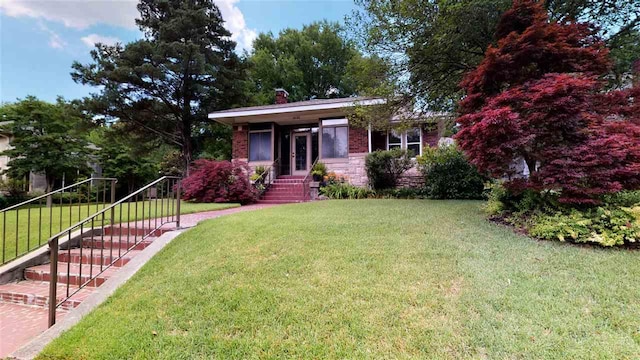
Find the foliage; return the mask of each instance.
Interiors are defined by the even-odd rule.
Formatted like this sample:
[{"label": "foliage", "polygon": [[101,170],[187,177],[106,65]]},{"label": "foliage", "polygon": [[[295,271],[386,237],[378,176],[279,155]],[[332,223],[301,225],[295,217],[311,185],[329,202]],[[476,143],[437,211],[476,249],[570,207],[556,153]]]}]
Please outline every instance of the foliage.
[{"label": "foliage", "polygon": [[197,134],[194,135],[194,151],[197,155],[197,158],[220,160],[231,160],[232,156],[232,129],[230,126],[218,123],[210,123],[206,124],[202,124],[199,128]]},{"label": "foliage", "polygon": [[0,191],[10,198],[25,198],[27,194],[28,190],[28,183],[26,180],[11,178],[8,178],[0,180]]},{"label": "foliage", "polygon": [[375,197],[383,199],[422,199],[427,197],[424,189],[417,188],[403,187],[398,188],[386,189],[375,191]]},{"label": "foliage", "polygon": [[574,209],[567,213],[559,212],[551,215],[545,214],[537,215],[530,221],[534,224],[530,227],[529,232],[532,236],[548,240],[555,240],[594,244],[607,247],[625,245],[640,242],[640,223],[629,209],[597,207],[597,208],[580,211]]},{"label": "foliage", "polygon": [[430,147],[428,146],[423,149],[423,154],[417,157],[418,167],[425,179],[425,192],[430,198],[441,199],[481,199],[483,196],[484,185],[485,179],[480,175],[475,167],[468,163],[463,153],[453,145],[448,146]]},{"label": "foliage", "polygon": [[640,190],[635,191],[621,191],[613,194],[609,194],[603,197],[603,202],[607,204],[616,206],[625,207],[632,207],[640,204]]},{"label": "foliage", "polygon": [[387,189],[396,187],[399,178],[405,172],[413,166],[413,162],[405,150],[396,149],[385,151],[376,151],[367,155],[365,159],[365,165],[370,186],[375,190]]},{"label": "foliage", "polygon": [[[378,55],[390,63],[394,77],[400,85],[400,92],[407,95],[407,99],[416,99],[417,104],[434,109],[452,110],[463,95],[458,85],[466,72],[470,71],[480,63],[488,46],[494,45],[504,32],[498,25],[502,14],[513,4],[513,0],[467,0],[463,1],[389,0],[357,0],[359,7],[350,19],[350,25],[357,30],[356,35],[368,52]],[[577,0],[573,1],[549,0],[544,3],[552,19],[559,21],[570,21],[579,20],[593,22],[605,38],[617,65],[611,77],[614,86],[624,86],[624,74],[630,73],[630,63],[638,57],[638,52],[633,52],[640,39],[640,8],[635,0],[598,1],[594,0]]]},{"label": "foliage", "polygon": [[201,159],[194,162],[189,176],[182,181],[183,191],[182,196],[184,200],[200,202],[213,202],[217,203],[234,202],[245,204],[250,203],[255,201],[257,195],[250,183],[248,177],[249,168],[246,164],[238,162],[207,160]]},{"label": "foliage", "polygon": [[164,154],[160,163],[160,174],[168,176],[177,176],[181,177],[185,175],[184,162],[181,152],[178,150],[169,150]]},{"label": "foliage", "polygon": [[313,176],[317,176],[322,178],[328,174],[326,165],[322,162],[316,162],[313,167],[311,173]]},{"label": "foliage", "polygon": [[331,199],[363,199],[371,197],[374,195],[374,192],[366,188],[360,187],[355,186],[348,183],[338,182],[339,183],[329,184],[320,188],[320,194],[325,196]]},{"label": "foliage", "polygon": [[100,43],[91,53],[93,63],[86,65],[74,62],[72,76],[75,82],[101,88],[99,92],[85,102],[93,113],[105,116],[107,120],[116,120],[122,122],[133,132],[160,138],[168,144],[181,149],[184,170],[192,160],[194,151],[193,133],[206,121],[207,111],[230,108],[243,103],[242,92],[244,88],[245,66],[234,52],[235,45],[228,30],[224,28],[220,10],[212,0],[192,1],[166,0],[141,0],[137,7],[141,15],[136,22],[144,38],[125,45],[108,46]]},{"label": "foliage", "polygon": [[51,190],[55,181],[61,178],[66,174],[70,175],[88,171],[89,151],[88,144],[82,133],[89,123],[84,115],[74,103],[66,102],[60,97],[55,104],[46,103],[30,96],[16,103],[3,105],[0,109],[0,117],[4,121],[2,129],[12,135],[11,148],[1,153],[9,158],[7,175],[15,179],[25,178],[30,172],[46,174],[47,191]]},{"label": "foliage", "polygon": [[[600,196],[627,188],[637,188],[640,184],[635,174],[640,167],[640,122],[625,113],[634,89],[601,96],[602,84],[596,77],[606,73],[609,63],[605,46],[588,24],[550,22],[540,2],[528,0],[519,2],[501,18],[498,29],[503,36],[496,47],[489,47],[481,64],[466,76],[462,83],[467,95],[460,103],[461,116],[458,120],[461,129],[456,135],[460,147],[478,169],[495,177],[513,177],[511,166],[518,159],[524,159],[530,171],[529,179],[505,183],[516,193],[525,189],[560,191],[560,202],[591,204],[597,203]],[[616,121],[608,120],[612,115],[616,115]]]},{"label": "foliage", "polygon": [[302,30],[288,28],[281,31],[277,37],[270,33],[261,33],[253,43],[253,50],[249,60],[251,64],[250,75],[253,84],[254,102],[258,104],[272,104],[275,100],[274,88],[283,88],[288,91],[290,101],[297,101],[321,98],[345,97],[360,94],[365,90],[376,86],[386,79],[386,64],[376,57],[364,57],[357,49],[354,43],[348,40],[341,34],[343,30],[338,23],[323,21],[303,26]]},{"label": "foliage", "polygon": [[159,177],[160,165],[161,158],[158,149],[164,150],[161,143],[154,139],[149,139],[124,131],[122,124],[117,123],[109,127],[102,127],[93,131],[90,135],[91,142],[97,146],[97,159],[102,167],[103,177],[111,177],[119,179],[117,186],[122,188],[121,192],[129,193],[149,182]]}]

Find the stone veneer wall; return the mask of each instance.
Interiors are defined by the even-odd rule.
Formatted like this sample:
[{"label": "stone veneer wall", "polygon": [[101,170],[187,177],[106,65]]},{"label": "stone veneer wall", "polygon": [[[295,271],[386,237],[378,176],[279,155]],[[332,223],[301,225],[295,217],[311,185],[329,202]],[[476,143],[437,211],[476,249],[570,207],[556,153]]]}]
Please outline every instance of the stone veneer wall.
[{"label": "stone veneer wall", "polygon": [[335,172],[337,175],[344,176],[350,184],[357,186],[367,186],[367,178],[365,166],[365,157],[368,153],[364,153],[350,153],[347,159],[341,160],[334,159],[326,160],[325,163],[329,172]]}]

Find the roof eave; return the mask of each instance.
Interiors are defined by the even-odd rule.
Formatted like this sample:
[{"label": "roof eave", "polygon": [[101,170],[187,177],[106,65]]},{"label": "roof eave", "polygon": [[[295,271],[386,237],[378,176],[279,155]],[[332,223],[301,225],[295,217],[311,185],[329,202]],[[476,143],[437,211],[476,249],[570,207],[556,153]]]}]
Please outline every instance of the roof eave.
[{"label": "roof eave", "polygon": [[346,108],[357,106],[363,106],[380,105],[386,103],[386,100],[381,98],[377,98],[376,99],[350,100],[336,103],[303,105],[299,106],[291,106],[279,108],[258,109],[248,110],[242,110],[226,112],[212,113],[208,114],[208,118],[224,124],[232,124],[235,118],[244,117],[266,115],[282,114],[309,111],[326,110]]}]

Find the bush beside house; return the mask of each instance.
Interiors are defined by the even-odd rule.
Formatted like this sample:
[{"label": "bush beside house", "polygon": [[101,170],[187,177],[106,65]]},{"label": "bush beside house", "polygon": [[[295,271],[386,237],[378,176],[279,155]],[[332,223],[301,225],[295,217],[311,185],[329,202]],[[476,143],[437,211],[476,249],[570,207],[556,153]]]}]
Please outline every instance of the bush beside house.
[{"label": "bush beside house", "polygon": [[477,169],[467,161],[463,153],[453,145],[445,145],[433,148],[429,147],[425,147],[422,155],[417,157],[417,161],[419,169],[425,179],[425,187],[424,191],[427,196],[434,199],[483,199],[484,184],[486,180],[483,176],[481,176]]},{"label": "bush beside house", "polygon": [[245,204],[251,203],[255,201],[257,197],[256,189],[251,185],[248,177],[249,169],[246,163],[225,161],[203,160],[196,160],[193,164],[190,170],[190,175],[182,181],[183,192],[182,197],[186,201],[225,203],[229,202]]}]

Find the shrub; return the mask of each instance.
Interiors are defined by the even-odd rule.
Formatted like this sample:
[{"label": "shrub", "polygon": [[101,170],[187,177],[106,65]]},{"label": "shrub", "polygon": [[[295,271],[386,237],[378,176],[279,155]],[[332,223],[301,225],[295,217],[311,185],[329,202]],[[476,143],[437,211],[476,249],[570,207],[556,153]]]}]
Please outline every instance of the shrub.
[{"label": "shrub", "polygon": [[531,220],[532,224],[528,230],[532,236],[548,240],[555,240],[595,244],[606,247],[632,244],[640,241],[640,224],[632,209],[596,207],[598,208],[581,211],[574,209],[567,213],[559,212],[553,214],[542,214],[534,216]]},{"label": "shrub", "polygon": [[423,151],[423,155],[417,157],[419,169],[425,178],[425,189],[428,196],[437,199],[479,199],[483,197],[484,184],[485,178],[479,174],[476,168],[467,161],[463,153],[453,145],[434,147],[425,147]]},{"label": "shrub", "polygon": [[347,183],[334,183],[320,188],[320,193],[325,196],[331,199],[364,199],[370,197],[374,194],[371,190],[361,187],[354,186]]},{"label": "shrub", "polygon": [[406,187],[399,188],[389,189],[380,190],[375,192],[376,197],[380,198],[403,199],[421,199],[426,197],[423,189],[419,189]]},{"label": "shrub", "polygon": [[387,189],[396,187],[399,177],[405,172],[413,166],[413,162],[405,150],[396,149],[385,151],[376,151],[367,155],[365,161],[365,165],[370,186],[376,190]]},{"label": "shrub", "polygon": [[327,175],[327,169],[325,164],[321,162],[318,162],[314,164],[314,165],[311,172],[312,176],[316,176],[317,177],[322,178]]},{"label": "shrub", "polygon": [[635,191],[621,191],[613,194],[607,195],[603,197],[603,202],[609,205],[615,205],[625,207],[633,207],[640,204],[640,189]]},{"label": "shrub", "polygon": [[237,202],[243,204],[254,202],[257,196],[255,189],[251,186],[248,176],[249,168],[245,163],[237,162],[206,160],[202,159],[194,162],[191,168],[190,175],[182,181],[183,192],[182,199],[199,202],[214,202],[218,203],[227,202]]}]

